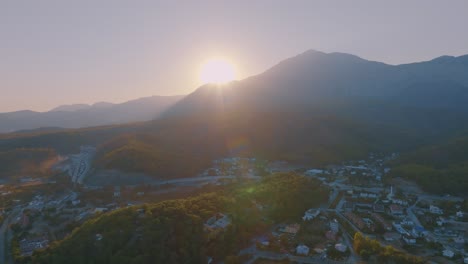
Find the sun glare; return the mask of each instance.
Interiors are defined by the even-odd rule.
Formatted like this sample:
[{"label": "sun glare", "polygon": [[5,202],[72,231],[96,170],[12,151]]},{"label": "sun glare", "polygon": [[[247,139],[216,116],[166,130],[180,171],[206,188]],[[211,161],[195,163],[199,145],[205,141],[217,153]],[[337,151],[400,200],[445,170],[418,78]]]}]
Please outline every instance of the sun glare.
[{"label": "sun glare", "polygon": [[233,64],[225,60],[221,59],[213,59],[208,61],[202,65],[199,78],[202,83],[215,83],[220,84],[228,82],[234,80],[236,76],[235,70]]}]

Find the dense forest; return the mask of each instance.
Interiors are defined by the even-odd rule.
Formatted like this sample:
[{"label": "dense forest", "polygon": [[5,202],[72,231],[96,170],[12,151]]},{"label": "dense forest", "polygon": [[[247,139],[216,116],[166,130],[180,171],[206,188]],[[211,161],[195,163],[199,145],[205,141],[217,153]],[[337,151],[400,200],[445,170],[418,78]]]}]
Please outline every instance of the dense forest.
[{"label": "dense forest", "polygon": [[[259,182],[241,182],[232,184],[219,191],[208,193],[185,199],[171,200],[158,203],[121,209],[113,212],[100,215],[88,221],[62,241],[55,242],[45,251],[37,252],[31,257],[19,259],[18,263],[171,263],[206,263],[209,256],[219,260],[231,256],[235,256],[240,249],[248,245],[252,236],[265,232],[273,222],[298,219],[304,211],[327,200],[328,190],[318,181],[294,174],[275,174],[264,178]],[[218,213],[227,214],[233,222],[223,230],[211,231],[204,230],[204,222]],[[102,235],[102,240],[96,237]]]},{"label": "dense forest", "polygon": [[17,149],[6,151],[0,152],[0,179],[12,179],[18,176],[26,176],[31,177],[43,175],[45,173],[46,173],[52,164],[56,159],[57,155],[54,150],[50,149],[40,148],[38,149]]},{"label": "dense forest", "polygon": [[430,192],[442,194],[446,193],[455,194],[465,194],[468,187],[468,182],[466,178],[468,174],[468,137],[461,137],[444,144],[435,145],[424,147],[413,152],[403,155],[400,160],[396,161],[395,168],[392,172],[392,176],[401,176],[415,181],[424,189]]}]

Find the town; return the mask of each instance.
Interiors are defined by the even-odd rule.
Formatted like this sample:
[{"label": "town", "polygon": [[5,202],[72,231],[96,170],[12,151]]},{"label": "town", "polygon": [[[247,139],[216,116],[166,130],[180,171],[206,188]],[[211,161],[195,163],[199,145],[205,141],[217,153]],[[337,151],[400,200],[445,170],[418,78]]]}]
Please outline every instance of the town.
[{"label": "town", "polygon": [[[12,199],[12,203],[3,207],[2,215],[1,238],[0,257],[7,260],[20,256],[31,256],[34,251],[46,248],[54,241],[63,239],[77,227],[97,215],[125,207],[134,206],[160,199],[177,198],[179,193],[190,193],[205,188],[215,188],[246,179],[257,181],[264,175],[280,172],[293,171],[307,177],[317,179],[330,189],[328,202],[304,212],[303,216],[294,222],[275,223],[269,232],[252,238],[252,244],[239,252],[239,257],[248,256],[245,263],[253,263],[260,259],[275,261],[286,260],[299,263],[355,263],[366,256],[361,252],[356,252],[353,243],[356,233],[377,241],[383,246],[390,246],[413,255],[421,256],[437,263],[468,263],[466,236],[468,228],[467,202],[461,197],[432,195],[423,192],[414,184],[399,178],[386,177],[392,169],[387,164],[399,156],[395,153],[386,155],[371,153],[366,160],[351,161],[322,168],[309,168],[278,161],[271,162],[255,158],[229,157],[213,161],[212,166],[195,177],[169,180],[158,180],[138,185],[121,185],[103,186],[87,185],[86,177],[90,175],[91,165],[95,148],[87,146],[81,148],[81,153],[62,159],[56,168],[63,172],[60,179],[30,185],[38,187],[27,196],[19,200],[16,189],[6,186],[0,189],[3,200]],[[231,222],[230,215],[222,211],[205,221],[205,232],[221,233]],[[57,190],[53,192],[43,190],[55,186]],[[97,241],[102,239],[102,234],[94,234]],[[262,204],[256,204],[260,209]]]}]

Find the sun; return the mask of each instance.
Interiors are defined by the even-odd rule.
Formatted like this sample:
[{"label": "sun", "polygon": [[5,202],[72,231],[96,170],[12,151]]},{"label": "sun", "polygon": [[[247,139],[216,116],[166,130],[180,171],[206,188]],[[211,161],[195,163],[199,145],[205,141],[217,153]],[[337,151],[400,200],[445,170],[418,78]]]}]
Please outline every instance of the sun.
[{"label": "sun", "polygon": [[201,67],[199,78],[202,83],[211,83],[222,84],[234,80],[236,77],[235,67],[229,61],[222,59],[211,59],[204,63]]}]

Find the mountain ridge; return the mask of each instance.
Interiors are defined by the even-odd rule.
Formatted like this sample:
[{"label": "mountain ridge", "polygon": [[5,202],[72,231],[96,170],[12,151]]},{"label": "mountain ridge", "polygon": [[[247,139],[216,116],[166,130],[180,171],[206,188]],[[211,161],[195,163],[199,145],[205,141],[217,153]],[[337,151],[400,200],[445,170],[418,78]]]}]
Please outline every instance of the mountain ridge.
[{"label": "mountain ridge", "polygon": [[184,96],[152,96],[150,97],[145,97],[132,100],[118,104],[113,104],[105,102],[100,102],[90,105],[84,104],[62,105],[45,112],[37,112],[29,110],[23,110],[12,112],[0,113],[0,133],[6,133],[24,130],[32,130],[50,127],[61,128],[76,128],[115,124],[135,122],[148,121],[158,117],[163,111],[179,100]]}]

